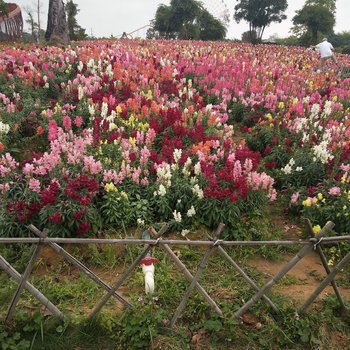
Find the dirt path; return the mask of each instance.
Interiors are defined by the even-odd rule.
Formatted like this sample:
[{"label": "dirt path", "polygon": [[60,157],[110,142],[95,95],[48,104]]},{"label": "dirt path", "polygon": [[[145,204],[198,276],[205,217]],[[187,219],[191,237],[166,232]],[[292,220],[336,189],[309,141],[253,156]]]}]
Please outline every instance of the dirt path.
[{"label": "dirt path", "polygon": [[[320,283],[327,275],[323,267],[319,257],[315,252],[311,252],[296,265],[282,280],[276,287],[277,292],[292,298],[297,302],[302,302],[307,299],[310,294],[318,287]],[[292,254],[287,254],[277,261],[271,261],[261,258],[248,259],[247,264],[266,275],[266,279],[269,279],[279,271],[291,260],[294,255]],[[330,294],[334,294],[333,288],[329,285],[324,289],[319,298],[323,298]],[[341,295],[346,298],[350,298],[350,289],[339,287]]]}]

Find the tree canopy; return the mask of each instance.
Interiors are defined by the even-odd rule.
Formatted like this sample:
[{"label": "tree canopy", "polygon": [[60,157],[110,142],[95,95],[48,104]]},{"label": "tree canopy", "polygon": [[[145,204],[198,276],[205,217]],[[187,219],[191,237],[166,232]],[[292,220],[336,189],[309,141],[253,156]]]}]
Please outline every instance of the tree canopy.
[{"label": "tree canopy", "polygon": [[287,18],[284,13],[288,7],[287,0],[239,0],[235,7],[235,11],[234,18],[238,24],[242,20],[248,21],[249,25],[250,37],[253,39],[255,36],[257,41],[261,41],[263,33],[266,27],[273,22],[278,22],[279,24],[283,20]]},{"label": "tree canopy", "polygon": [[169,39],[182,39],[187,40],[191,39],[200,40],[221,40],[225,38],[227,29],[223,23],[204,8],[200,2],[196,0],[171,0],[170,5],[169,6],[162,4],[158,7],[156,13],[152,28],[148,33],[154,37],[157,37]]},{"label": "tree canopy", "polygon": [[8,14],[8,4],[6,3],[2,0],[0,0],[0,17],[7,16]]},{"label": "tree canopy", "polygon": [[319,5],[306,5],[300,10],[296,11],[296,14],[293,18],[293,24],[301,27],[301,29],[305,29],[302,34],[306,39],[303,41],[308,44],[316,44],[318,40],[318,34],[321,33],[321,35],[327,35],[333,33],[333,29],[335,24],[335,17],[333,13],[325,6]]},{"label": "tree canopy", "polygon": [[68,0],[65,6],[65,9],[67,17],[67,22],[70,40],[81,40],[86,39],[87,35],[84,29],[79,25],[78,25],[76,17],[80,10],[79,9],[77,4],[72,1],[74,0]]},{"label": "tree canopy", "polygon": [[304,6],[310,6],[317,5],[325,7],[333,13],[335,13],[336,9],[336,0],[306,0]]}]

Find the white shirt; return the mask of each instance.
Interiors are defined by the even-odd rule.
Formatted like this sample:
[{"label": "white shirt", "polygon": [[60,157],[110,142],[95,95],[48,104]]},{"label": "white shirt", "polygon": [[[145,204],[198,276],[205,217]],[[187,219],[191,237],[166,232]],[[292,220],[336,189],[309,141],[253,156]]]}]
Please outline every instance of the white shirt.
[{"label": "white shirt", "polygon": [[327,41],[324,41],[315,46],[317,47],[320,53],[321,57],[322,58],[329,57],[333,55],[332,51],[333,47],[332,44]]}]

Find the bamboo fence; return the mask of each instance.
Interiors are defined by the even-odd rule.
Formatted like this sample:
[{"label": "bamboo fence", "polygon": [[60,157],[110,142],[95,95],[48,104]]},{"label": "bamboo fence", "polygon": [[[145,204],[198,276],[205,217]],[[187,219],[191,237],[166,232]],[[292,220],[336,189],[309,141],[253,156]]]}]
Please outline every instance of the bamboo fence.
[{"label": "bamboo fence", "polygon": [[[331,285],[342,309],[346,311],[346,306],[335,281],[336,276],[350,261],[350,252],[335,266],[331,270],[322,249],[322,245],[346,241],[350,241],[350,236],[326,237],[335,225],[329,221],[322,229],[316,237],[314,234],[309,220],[307,226],[310,238],[303,240],[265,241],[228,241],[220,239],[220,235],[224,227],[223,223],[219,225],[213,237],[206,233],[206,240],[169,240],[161,238],[169,226],[165,225],[157,232],[152,226],[147,230],[152,234],[152,239],[121,239],[61,238],[48,238],[46,230],[41,231],[32,225],[27,228],[38,238],[6,238],[0,237],[0,244],[26,243],[37,245],[22,276],[0,255],[0,268],[18,282],[18,286],[8,309],[5,322],[9,322],[14,315],[16,306],[24,288],[57,318],[64,318],[63,313],[38,290],[28,282],[30,276],[37,259],[43,246],[48,245],[107,292],[99,302],[88,317],[90,319],[94,318],[106,304],[109,299],[113,297],[120,301],[126,307],[134,308],[132,304],[118,293],[118,290],[152,248],[156,247],[163,250],[189,282],[188,286],[168,326],[173,327],[186,308],[187,303],[195,287],[213,310],[221,316],[223,316],[222,310],[202,286],[198,282],[201,276],[207,267],[211,255],[217,250],[222,257],[227,261],[257,293],[234,313],[234,317],[240,318],[257,302],[262,299],[270,306],[274,313],[280,313],[279,309],[267,295],[267,294],[286,274],[312,250],[318,254],[327,275],[315,290],[297,311],[297,315],[302,314],[321,293],[327,285]],[[113,285],[109,286],[81,262],[65,250],[60,244],[96,244],[125,245],[144,245],[144,249]],[[263,286],[259,287],[256,283],[232,257],[225,251],[225,247],[234,246],[238,247],[281,246],[289,246],[296,245],[301,247],[297,254],[289,261]],[[170,247],[179,245],[198,246],[206,246],[206,250],[194,276]]]}]

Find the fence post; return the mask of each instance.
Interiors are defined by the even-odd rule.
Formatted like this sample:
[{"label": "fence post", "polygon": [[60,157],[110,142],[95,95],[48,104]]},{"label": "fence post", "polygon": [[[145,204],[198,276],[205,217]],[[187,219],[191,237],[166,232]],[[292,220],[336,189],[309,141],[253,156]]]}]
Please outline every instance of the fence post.
[{"label": "fence post", "polygon": [[[219,246],[218,248],[221,255],[234,267],[247,283],[257,291],[261,290],[260,289],[256,284],[244,271],[229,255],[222,246]],[[272,302],[270,298],[265,295],[261,296],[271,307],[276,313],[279,313],[279,310],[276,305]],[[213,239],[208,235],[207,235],[209,239]]]},{"label": "fence post", "polygon": [[[131,273],[136,267],[139,263],[146,255],[152,247],[152,244],[147,244],[143,251],[127,270],[124,273],[107,294],[103,297],[101,301],[95,308],[88,318],[89,319],[91,319],[96,316],[112,295],[114,293],[115,293],[125,280]],[[169,225],[165,224],[158,233],[155,238],[158,240],[166,231]]]},{"label": "fence post", "polygon": [[[59,245],[56,243],[48,242],[47,244],[59,254],[61,255],[73,265],[79,269],[96,283],[108,292],[112,289],[93,272],[89,269],[83,264]],[[113,293],[114,297],[128,307],[132,307],[134,306],[117,293]],[[33,233],[42,238],[43,238],[42,232],[33,225],[27,226]]]},{"label": "fence post", "polygon": [[[43,246],[41,242],[39,242],[36,247],[33,253],[25,271],[20,281],[17,289],[10,304],[7,315],[5,319],[5,322],[9,322],[12,318],[14,314],[16,306],[19,300],[20,296],[29,277],[34,267],[35,262],[41,251]],[[44,229],[42,235],[45,239],[47,236],[48,230]]]},{"label": "fence post", "polygon": [[[49,300],[38,290],[32,285],[27,281],[24,284],[24,288],[42,304],[56,317],[61,319],[63,316],[62,312]],[[21,280],[21,276],[0,254],[0,267],[19,283]]]},{"label": "fence post", "polygon": [[221,233],[225,226],[224,224],[219,224],[219,225],[216,231],[214,240],[215,240],[214,244],[208,248],[200,263],[197,271],[186,291],[180,303],[180,304],[176,310],[174,315],[170,323],[170,327],[174,326],[178,318],[181,314],[186,306],[187,300],[188,302],[189,297],[197,283],[199,279],[206,267],[208,263],[209,258],[213,251],[217,246],[217,241],[219,238]]},{"label": "fence post", "polygon": [[300,314],[304,312],[307,308],[317,297],[323,290],[334,278],[350,260],[350,251],[334,268],[328,275],[321,283],[319,286],[312,294],[304,303],[299,310]]},{"label": "fence post", "polygon": [[[316,250],[320,258],[325,270],[328,276],[331,272],[331,271],[328,265],[327,261],[320,244],[316,245]],[[345,304],[341,296],[335,280],[331,280],[331,284],[337,297],[339,302],[342,309],[345,310],[346,308]],[[306,220],[310,237],[313,238],[315,237],[312,226],[310,220],[306,219],[308,220]]]},{"label": "fence post", "polygon": [[237,311],[234,315],[237,319],[241,316],[254,304],[265,294],[290,271],[302,258],[304,258],[307,253],[313,249],[314,244],[318,244],[316,243],[336,225],[331,222],[327,222],[320,232],[315,238],[316,242],[310,241],[309,245],[304,246],[275,276],[261,288],[259,292],[254,295],[250,300]]},{"label": "fence post", "polygon": [[[168,254],[175,264],[179,269],[185,276],[187,280],[191,282],[194,278],[190,271],[188,270],[182,261],[181,261],[167,244],[164,244],[160,245],[161,250],[162,249]],[[216,313],[217,313],[221,316],[223,315],[222,311],[212,298],[211,298],[202,286],[197,282],[195,286],[200,294],[204,297]],[[150,230],[153,236],[157,233],[156,232],[152,226]]]}]

